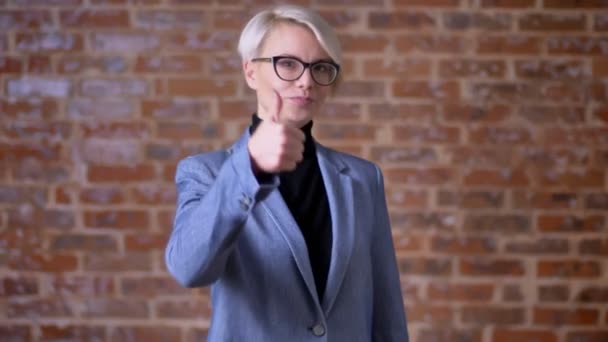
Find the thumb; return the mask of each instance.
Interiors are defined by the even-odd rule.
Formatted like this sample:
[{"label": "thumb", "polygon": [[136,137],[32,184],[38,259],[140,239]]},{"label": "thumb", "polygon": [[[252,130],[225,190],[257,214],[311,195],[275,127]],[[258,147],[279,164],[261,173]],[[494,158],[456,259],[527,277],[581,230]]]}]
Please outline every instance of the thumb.
[{"label": "thumb", "polygon": [[276,123],[280,123],[280,114],[282,107],[282,101],[281,97],[277,91],[273,90],[275,99],[275,103],[274,110],[271,115],[271,118],[272,122]]}]

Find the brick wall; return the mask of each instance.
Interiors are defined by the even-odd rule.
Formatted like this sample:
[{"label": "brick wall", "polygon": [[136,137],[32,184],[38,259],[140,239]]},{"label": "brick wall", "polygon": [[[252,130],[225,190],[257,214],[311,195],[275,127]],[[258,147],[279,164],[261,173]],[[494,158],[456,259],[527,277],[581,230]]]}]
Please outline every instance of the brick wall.
[{"label": "brick wall", "polygon": [[[412,341],[505,342],[608,342],[608,0],[299,0],[316,8],[339,30],[346,52],[346,82],[316,124],[316,135],[323,143],[379,162],[384,171]],[[177,160],[189,154],[221,148],[241,134],[255,105],[241,78],[234,44],[245,21],[262,1],[244,0],[0,0],[0,341],[94,340],[131,341],[196,341],[204,337],[210,311],[207,290],[182,290],[166,273],[162,254],[171,226],[175,197],[172,181]]]}]

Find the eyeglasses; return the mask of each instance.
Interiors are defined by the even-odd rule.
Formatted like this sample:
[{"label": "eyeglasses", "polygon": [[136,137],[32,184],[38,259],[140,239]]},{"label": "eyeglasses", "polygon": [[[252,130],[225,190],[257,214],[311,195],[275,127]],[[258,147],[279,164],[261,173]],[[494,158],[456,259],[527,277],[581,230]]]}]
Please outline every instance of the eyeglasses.
[{"label": "eyeglasses", "polygon": [[299,79],[308,67],[309,69],[313,80],[318,84],[322,86],[328,86],[335,82],[339,73],[340,67],[339,65],[333,62],[325,61],[319,61],[311,63],[306,63],[295,57],[287,56],[273,56],[275,57],[263,58],[253,58],[251,62],[272,62],[276,75],[281,79],[285,81],[293,81]]}]

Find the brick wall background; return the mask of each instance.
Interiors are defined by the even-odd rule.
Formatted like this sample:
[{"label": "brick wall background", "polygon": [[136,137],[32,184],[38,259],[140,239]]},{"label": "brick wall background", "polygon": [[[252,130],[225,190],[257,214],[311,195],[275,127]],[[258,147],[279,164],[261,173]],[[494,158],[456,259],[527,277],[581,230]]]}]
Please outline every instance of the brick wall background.
[{"label": "brick wall background", "polygon": [[[299,0],[319,10],[339,30],[346,53],[344,86],[317,121],[315,135],[323,143],[379,162],[384,171],[412,341],[419,342],[453,341],[464,342],[608,342],[608,0]],[[241,77],[235,47],[240,29],[252,13],[273,1],[233,0],[0,0],[0,341],[102,340],[123,341],[201,341],[210,315],[207,290],[182,290],[164,271],[163,251],[171,226],[175,197],[173,179],[176,161],[189,154],[221,148],[241,134],[255,106]]]}]

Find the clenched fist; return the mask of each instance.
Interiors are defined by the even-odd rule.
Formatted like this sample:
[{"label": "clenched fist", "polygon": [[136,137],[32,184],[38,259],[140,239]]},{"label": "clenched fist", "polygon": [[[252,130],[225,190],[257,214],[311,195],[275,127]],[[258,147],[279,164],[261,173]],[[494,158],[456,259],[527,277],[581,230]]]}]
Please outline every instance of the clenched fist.
[{"label": "clenched fist", "polygon": [[262,172],[271,173],[276,173],[294,170],[303,157],[305,134],[298,128],[287,125],[280,122],[279,117],[282,107],[282,100],[279,94],[275,92],[275,107],[270,119],[261,122],[250,139],[248,144],[248,148],[252,163],[254,173]]}]

